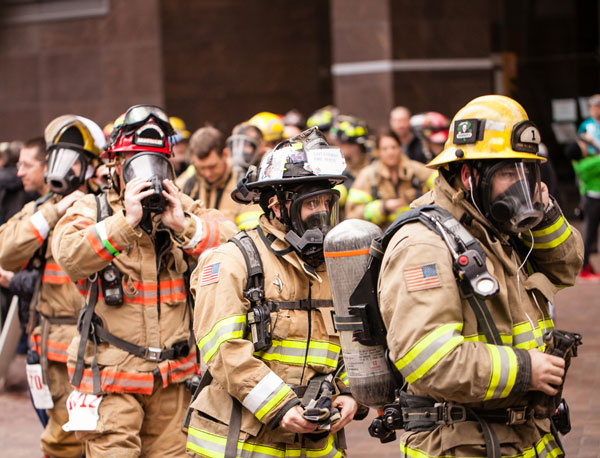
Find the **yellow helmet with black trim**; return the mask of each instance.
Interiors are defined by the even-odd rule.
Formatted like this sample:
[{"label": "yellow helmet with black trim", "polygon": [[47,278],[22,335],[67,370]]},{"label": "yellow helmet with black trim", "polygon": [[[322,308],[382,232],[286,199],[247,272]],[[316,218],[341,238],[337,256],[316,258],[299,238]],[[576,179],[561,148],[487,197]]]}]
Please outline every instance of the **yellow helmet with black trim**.
[{"label": "yellow helmet with black trim", "polygon": [[46,128],[44,134],[47,146],[49,148],[54,145],[73,146],[87,154],[93,158],[98,158],[105,145],[105,137],[103,131],[97,124],[90,120],[80,116],[68,114],[60,116],[51,121]]},{"label": "yellow helmet with black trim", "polygon": [[448,139],[442,152],[426,165],[436,169],[457,161],[499,160],[504,159],[524,159],[542,161],[547,160],[538,154],[539,146],[541,139],[539,131],[520,104],[509,97],[498,95],[487,95],[476,98],[460,109],[454,117],[450,126]]},{"label": "yellow helmet with black trim", "polygon": [[247,121],[259,129],[263,135],[263,139],[267,142],[280,142],[283,138],[284,126],[282,117],[276,114],[269,112],[261,112],[256,114]]}]

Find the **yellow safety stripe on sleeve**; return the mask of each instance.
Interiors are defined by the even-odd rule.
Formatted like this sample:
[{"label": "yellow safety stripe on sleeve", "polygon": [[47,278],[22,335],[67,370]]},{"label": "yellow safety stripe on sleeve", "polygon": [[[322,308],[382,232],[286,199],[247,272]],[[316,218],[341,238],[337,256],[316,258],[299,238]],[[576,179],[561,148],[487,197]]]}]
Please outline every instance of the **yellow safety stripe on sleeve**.
[{"label": "yellow safety stripe on sleeve", "polygon": [[[487,343],[487,338],[483,333],[479,333],[474,335],[464,336],[464,341],[474,342],[478,342]],[[500,338],[502,343],[506,345],[512,345],[513,341],[513,336],[504,333],[500,333]]]},{"label": "yellow safety stripe on sleeve", "polygon": [[[342,450],[338,450],[335,445],[337,434],[330,434],[323,448],[317,449],[313,449],[304,447],[300,448],[288,446],[284,449],[261,444],[251,443],[238,440],[236,456],[240,458],[342,458],[344,455]],[[188,435],[186,447],[188,450],[204,456],[219,457],[224,456],[227,441],[227,437],[207,432],[190,426],[188,430]]]},{"label": "yellow safety stripe on sleeve", "polygon": [[[526,447],[523,452],[517,455],[511,455],[510,458],[553,458],[564,455],[563,451],[559,446],[551,433],[548,433],[543,436],[535,445],[534,447]],[[447,458],[447,455],[442,456],[434,455],[430,455],[420,450],[412,448],[401,442],[400,447],[400,458]]]},{"label": "yellow safety stripe on sleeve", "polygon": [[326,341],[311,340],[308,346],[308,355],[307,352],[307,342],[304,340],[273,340],[270,348],[254,353],[255,356],[265,361],[275,361],[287,364],[298,365],[310,364],[315,365],[322,365],[334,368],[337,368],[340,351],[340,346]]},{"label": "yellow safety stripe on sleeve", "polygon": [[207,364],[210,360],[217,352],[221,344],[227,341],[244,337],[247,325],[247,319],[245,314],[228,316],[216,323],[208,334],[201,338],[197,345],[202,357],[203,361]]},{"label": "yellow safety stripe on sleeve", "polygon": [[537,325],[534,330],[531,324],[529,321],[523,322],[513,326],[513,342],[512,346],[523,349],[528,350],[533,348],[537,348],[543,351],[546,345],[543,340],[543,336],[544,332],[554,329],[554,324],[552,318],[547,318],[544,320],[539,319]]},{"label": "yellow safety stripe on sleeve", "polygon": [[[532,231],[534,247],[534,249],[549,249],[557,247],[561,244],[568,238],[572,231],[566,219],[561,215],[559,219],[549,227],[540,230]],[[531,247],[531,239],[528,233],[524,233],[521,235],[523,241],[526,246]]]},{"label": "yellow safety stripe on sleeve", "polygon": [[373,197],[367,192],[356,188],[351,188],[348,193],[347,201],[350,203],[359,204],[366,204],[372,201]]},{"label": "yellow safety stripe on sleeve", "polygon": [[459,345],[463,343],[464,339],[461,333],[463,327],[463,323],[450,323],[439,327],[428,334],[418,342],[399,360],[395,364],[408,383],[412,383],[423,376],[436,364]]},{"label": "yellow safety stripe on sleeve", "polygon": [[499,399],[507,397],[513,389],[516,379],[518,363],[514,349],[510,347],[486,344],[486,347],[490,353],[491,363],[491,372],[490,379],[487,390],[484,397],[484,401],[491,399]]},{"label": "yellow safety stripe on sleeve", "polygon": [[278,376],[273,372],[269,371],[248,394],[242,402],[242,405],[249,410],[260,420],[274,408],[287,394],[291,392],[291,388]]},{"label": "yellow safety stripe on sleeve", "polygon": [[240,230],[248,230],[253,228],[259,225],[259,221],[260,217],[263,213],[262,211],[250,211],[239,214],[236,219],[236,224]]},{"label": "yellow safety stripe on sleeve", "polygon": [[383,224],[386,220],[386,216],[383,212],[383,201],[378,199],[374,201],[367,203],[364,210],[364,216],[367,221],[371,221],[375,224],[379,225]]},{"label": "yellow safety stripe on sleeve", "polygon": [[433,189],[434,185],[434,182],[438,175],[438,173],[436,169],[428,178],[425,184],[428,189]]},{"label": "yellow safety stripe on sleeve", "polygon": [[335,186],[332,188],[340,193],[339,204],[340,207],[344,207],[348,197],[348,190],[344,184],[339,184]]}]

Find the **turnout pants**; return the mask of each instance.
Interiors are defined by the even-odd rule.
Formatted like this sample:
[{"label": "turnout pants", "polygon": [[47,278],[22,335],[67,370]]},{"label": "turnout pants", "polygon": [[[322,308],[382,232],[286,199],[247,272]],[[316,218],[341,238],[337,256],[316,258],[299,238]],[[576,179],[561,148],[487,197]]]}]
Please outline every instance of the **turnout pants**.
[{"label": "turnout pants", "polygon": [[61,362],[48,361],[49,387],[55,408],[46,410],[49,418],[48,423],[41,436],[41,447],[43,454],[51,458],[78,458],[82,457],[84,452],[83,445],[75,436],[74,432],[67,432],[63,431],[62,427],[68,420],[68,413],[66,405],[67,399],[73,388],[70,384],[66,364]]},{"label": "turnout pants", "polygon": [[186,435],[181,428],[191,396],[184,383],[173,384],[163,388],[160,383],[155,383],[153,395],[118,393],[109,393],[104,395],[98,411],[99,417],[96,431],[80,431],[76,432],[78,438],[85,442],[86,458],[105,457],[126,458],[143,456],[148,458],[186,457]]}]

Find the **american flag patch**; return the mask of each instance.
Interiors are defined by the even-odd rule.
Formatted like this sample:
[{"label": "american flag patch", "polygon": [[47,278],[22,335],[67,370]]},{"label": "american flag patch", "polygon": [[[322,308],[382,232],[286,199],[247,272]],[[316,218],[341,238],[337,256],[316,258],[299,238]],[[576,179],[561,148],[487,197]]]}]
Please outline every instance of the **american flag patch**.
[{"label": "american flag patch", "polygon": [[423,266],[407,269],[404,270],[404,275],[407,285],[408,291],[416,291],[438,287],[441,287],[441,285],[436,266],[435,264],[431,264]]},{"label": "american flag patch", "polygon": [[207,265],[202,268],[200,282],[200,286],[208,285],[219,281],[220,263],[216,263]]}]

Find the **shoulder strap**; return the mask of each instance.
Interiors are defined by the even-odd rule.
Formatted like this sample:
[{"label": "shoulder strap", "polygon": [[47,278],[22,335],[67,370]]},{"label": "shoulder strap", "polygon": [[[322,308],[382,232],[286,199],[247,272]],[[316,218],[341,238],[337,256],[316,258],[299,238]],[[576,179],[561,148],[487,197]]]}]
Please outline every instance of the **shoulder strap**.
[{"label": "shoulder strap", "polygon": [[248,275],[247,283],[243,295],[252,302],[256,303],[264,300],[265,296],[264,287],[264,272],[260,255],[255,244],[245,231],[241,231],[230,239],[241,251],[245,259]]},{"label": "shoulder strap", "polygon": [[[80,340],[77,355],[76,365],[74,371],[71,382],[75,387],[79,387],[83,376],[85,350],[90,336],[94,334],[92,331],[93,327],[94,312],[99,294],[98,274],[96,273],[93,277],[88,279],[87,284],[87,293],[86,304],[79,318],[78,327],[80,335]],[[100,222],[112,214],[112,210],[108,202],[107,192],[95,196],[97,208],[97,222]],[[99,368],[96,359],[96,349],[94,349],[94,354],[92,365],[93,393],[101,393],[101,386]],[[95,335],[92,339],[95,347],[96,345],[96,338]]]},{"label": "shoulder strap", "polygon": [[97,222],[101,221],[112,215],[113,211],[108,201],[108,193],[105,191],[100,194],[95,196],[97,208]]},{"label": "shoulder strap", "polygon": [[453,268],[462,296],[467,299],[477,319],[479,328],[483,331],[488,343],[502,345],[501,339],[485,300],[498,293],[498,282],[487,270],[485,263],[486,255],[480,243],[447,210],[431,205],[412,209],[400,215],[386,231],[381,240],[382,252],[386,249],[391,239],[398,230],[407,223],[419,221],[442,238],[450,250],[453,260]]}]

